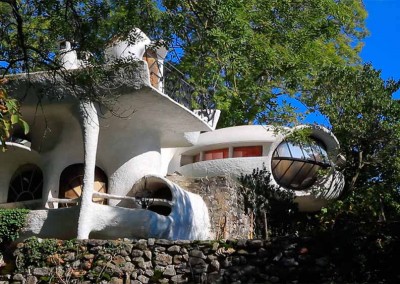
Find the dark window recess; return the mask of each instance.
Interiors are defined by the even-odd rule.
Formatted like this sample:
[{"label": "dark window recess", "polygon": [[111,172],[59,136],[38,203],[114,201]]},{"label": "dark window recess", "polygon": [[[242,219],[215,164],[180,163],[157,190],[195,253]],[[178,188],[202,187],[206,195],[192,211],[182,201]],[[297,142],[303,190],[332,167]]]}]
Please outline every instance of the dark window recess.
[{"label": "dark window recess", "polygon": [[38,166],[28,164],[21,167],[17,170],[13,177],[9,186],[8,197],[7,202],[16,202],[33,200],[42,198],[43,180],[43,176],[42,172]]},{"label": "dark window recess", "polygon": [[171,212],[171,208],[170,206],[158,205],[150,205],[147,209],[161,215],[168,216]]}]

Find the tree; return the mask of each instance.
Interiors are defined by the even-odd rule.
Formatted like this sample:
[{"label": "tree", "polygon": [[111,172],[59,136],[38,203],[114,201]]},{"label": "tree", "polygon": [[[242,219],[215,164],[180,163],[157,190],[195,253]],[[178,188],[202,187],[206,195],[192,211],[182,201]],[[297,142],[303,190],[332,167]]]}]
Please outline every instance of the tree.
[{"label": "tree", "polygon": [[273,236],[283,235],[285,234],[292,233],[290,224],[293,219],[294,214],[297,212],[297,205],[293,204],[294,196],[294,191],[290,189],[283,189],[278,186],[271,184],[271,173],[264,167],[261,169],[258,168],[253,170],[252,174],[242,175],[239,179],[242,185],[240,191],[243,197],[245,209],[249,211],[249,215],[253,218],[255,238],[259,238],[263,237],[268,240],[271,232]]},{"label": "tree", "polygon": [[6,91],[2,86],[8,81],[5,79],[0,79],[0,147],[4,150],[6,145],[5,144],[6,140],[10,138],[12,129],[13,129],[14,125],[19,125],[22,127],[26,135],[29,130],[29,126],[21,117],[19,110],[19,102],[15,99],[8,98]]},{"label": "tree", "polygon": [[[206,0],[202,1],[180,0],[167,0],[162,2],[166,8],[165,16],[164,33],[178,47],[182,49],[178,68],[184,71],[192,83],[198,86],[202,93],[207,93],[212,97],[217,108],[222,110],[220,126],[229,126],[252,122],[260,116],[269,123],[292,111],[287,106],[278,106],[275,99],[281,94],[293,94],[312,87],[314,82],[311,78],[328,66],[344,66],[357,64],[359,60],[358,53],[361,47],[360,41],[366,34],[364,23],[366,12],[361,1],[356,0],[342,1],[326,0],[288,1],[254,0],[250,1],[224,0]],[[284,116],[286,121],[292,117]]]},{"label": "tree", "polygon": [[284,114],[293,111],[287,106],[277,106],[276,99],[280,93],[294,93],[309,87],[313,82],[310,78],[326,66],[341,66],[357,63],[361,40],[366,34],[364,23],[366,12],[360,0],[348,0],[344,1],[326,0],[275,1],[265,0],[238,1],[234,0],[206,0],[202,1],[184,0],[166,0],[162,1],[142,0],[116,0],[100,1],[86,0],[74,1],[0,0],[0,61],[8,62],[0,70],[3,74],[44,70],[62,70],[56,56],[58,41],[62,39],[75,42],[78,53],[90,51],[92,64],[97,65],[104,63],[103,50],[113,37],[126,36],[134,27],[138,27],[154,38],[163,39],[178,48],[179,58],[172,61],[185,73],[186,79],[196,87],[196,93],[208,98],[208,103],[198,107],[216,107],[223,111],[221,126],[251,123],[262,114],[271,122],[284,116],[287,121],[291,117]]},{"label": "tree", "polygon": [[344,213],[364,221],[374,221],[397,220],[400,215],[400,143],[400,101],[393,99],[393,95],[400,87],[400,81],[382,79],[379,72],[369,64],[360,67],[328,68],[319,74],[316,80],[316,89],[302,94],[303,101],[318,110],[328,118],[334,132],[341,144],[341,149],[347,160],[343,171],[346,181],[345,192],[340,201],[334,204],[335,209],[332,215]]}]

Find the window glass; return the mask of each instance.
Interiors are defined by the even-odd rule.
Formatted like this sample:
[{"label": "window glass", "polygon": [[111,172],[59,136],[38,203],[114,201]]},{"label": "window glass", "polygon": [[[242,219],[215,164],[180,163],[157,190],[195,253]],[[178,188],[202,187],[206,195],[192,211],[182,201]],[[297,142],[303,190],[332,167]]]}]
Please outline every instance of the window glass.
[{"label": "window glass", "polygon": [[314,140],[306,143],[295,143],[287,141],[283,141],[276,149],[273,154],[271,167],[273,176],[278,184],[284,187],[295,189],[304,189],[310,187],[317,179],[319,170],[330,166],[328,155],[324,145],[319,140]]},{"label": "window glass", "polygon": [[19,168],[15,173],[10,183],[9,188],[7,202],[16,202],[33,200],[42,198],[43,180],[43,176],[42,172],[38,166],[34,165],[28,164]]},{"label": "window glass", "polygon": [[245,147],[235,147],[233,150],[233,156],[234,158],[239,157],[255,157],[262,156],[262,146],[247,146]]},{"label": "window glass", "polygon": [[220,149],[208,151],[207,150],[204,154],[204,161],[210,160],[221,159],[228,158],[229,156],[229,149],[227,148],[223,148],[225,149]]}]

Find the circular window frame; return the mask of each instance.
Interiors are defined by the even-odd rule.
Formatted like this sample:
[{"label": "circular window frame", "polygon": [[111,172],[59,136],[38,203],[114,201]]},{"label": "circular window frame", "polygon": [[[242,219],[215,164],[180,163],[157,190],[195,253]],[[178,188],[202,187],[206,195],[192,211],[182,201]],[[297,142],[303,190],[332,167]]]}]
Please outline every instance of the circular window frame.
[{"label": "circular window frame", "polygon": [[[8,190],[7,201],[9,203],[29,201],[34,200],[38,200],[42,199],[43,195],[43,180],[44,178],[43,173],[39,166],[32,164],[26,164],[19,167],[14,173],[10,181]],[[25,196],[30,194],[31,198],[21,198],[21,196]],[[33,186],[34,190],[30,190]]]},{"label": "circular window frame", "polygon": [[[327,177],[324,175],[319,175],[320,177],[311,185],[307,187],[299,187],[291,188],[278,183],[277,180],[272,171],[272,167],[273,155],[275,151],[281,143],[285,141],[290,136],[292,132],[306,128],[308,128],[311,130],[310,137],[321,142],[324,146],[327,154],[328,162],[330,165],[330,170],[335,168],[336,157],[339,151],[339,142],[330,130],[322,126],[314,125],[300,125],[292,128],[285,128],[281,131],[275,134],[275,141],[273,141],[269,148],[266,163],[267,167],[271,173],[271,184],[283,188],[281,189],[294,190],[296,195],[296,196],[300,196],[313,194],[316,190],[323,190],[325,184],[322,180]],[[329,176],[329,172],[327,175]]]}]

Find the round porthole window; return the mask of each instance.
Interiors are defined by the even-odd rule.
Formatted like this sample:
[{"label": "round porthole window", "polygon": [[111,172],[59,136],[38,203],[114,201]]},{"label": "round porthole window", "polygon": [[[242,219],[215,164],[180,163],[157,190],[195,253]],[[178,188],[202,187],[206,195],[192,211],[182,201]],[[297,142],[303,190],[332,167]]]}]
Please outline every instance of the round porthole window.
[{"label": "round porthole window", "polygon": [[34,165],[28,164],[19,168],[15,173],[13,177],[9,186],[8,197],[7,202],[16,202],[33,200],[42,198],[43,180],[43,176],[42,172],[39,167]]},{"label": "round porthole window", "polygon": [[326,149],[323,143],[315,139],[308,142],[300,143],[296,143],[288,141],[283,141],[275,150],[273,154],[271,167],[273,176],[278,185],[287,188],[297,190],[303,190],[308,188],[314,184],[317,179],[319,170],[327,168],[331,166]]}]

